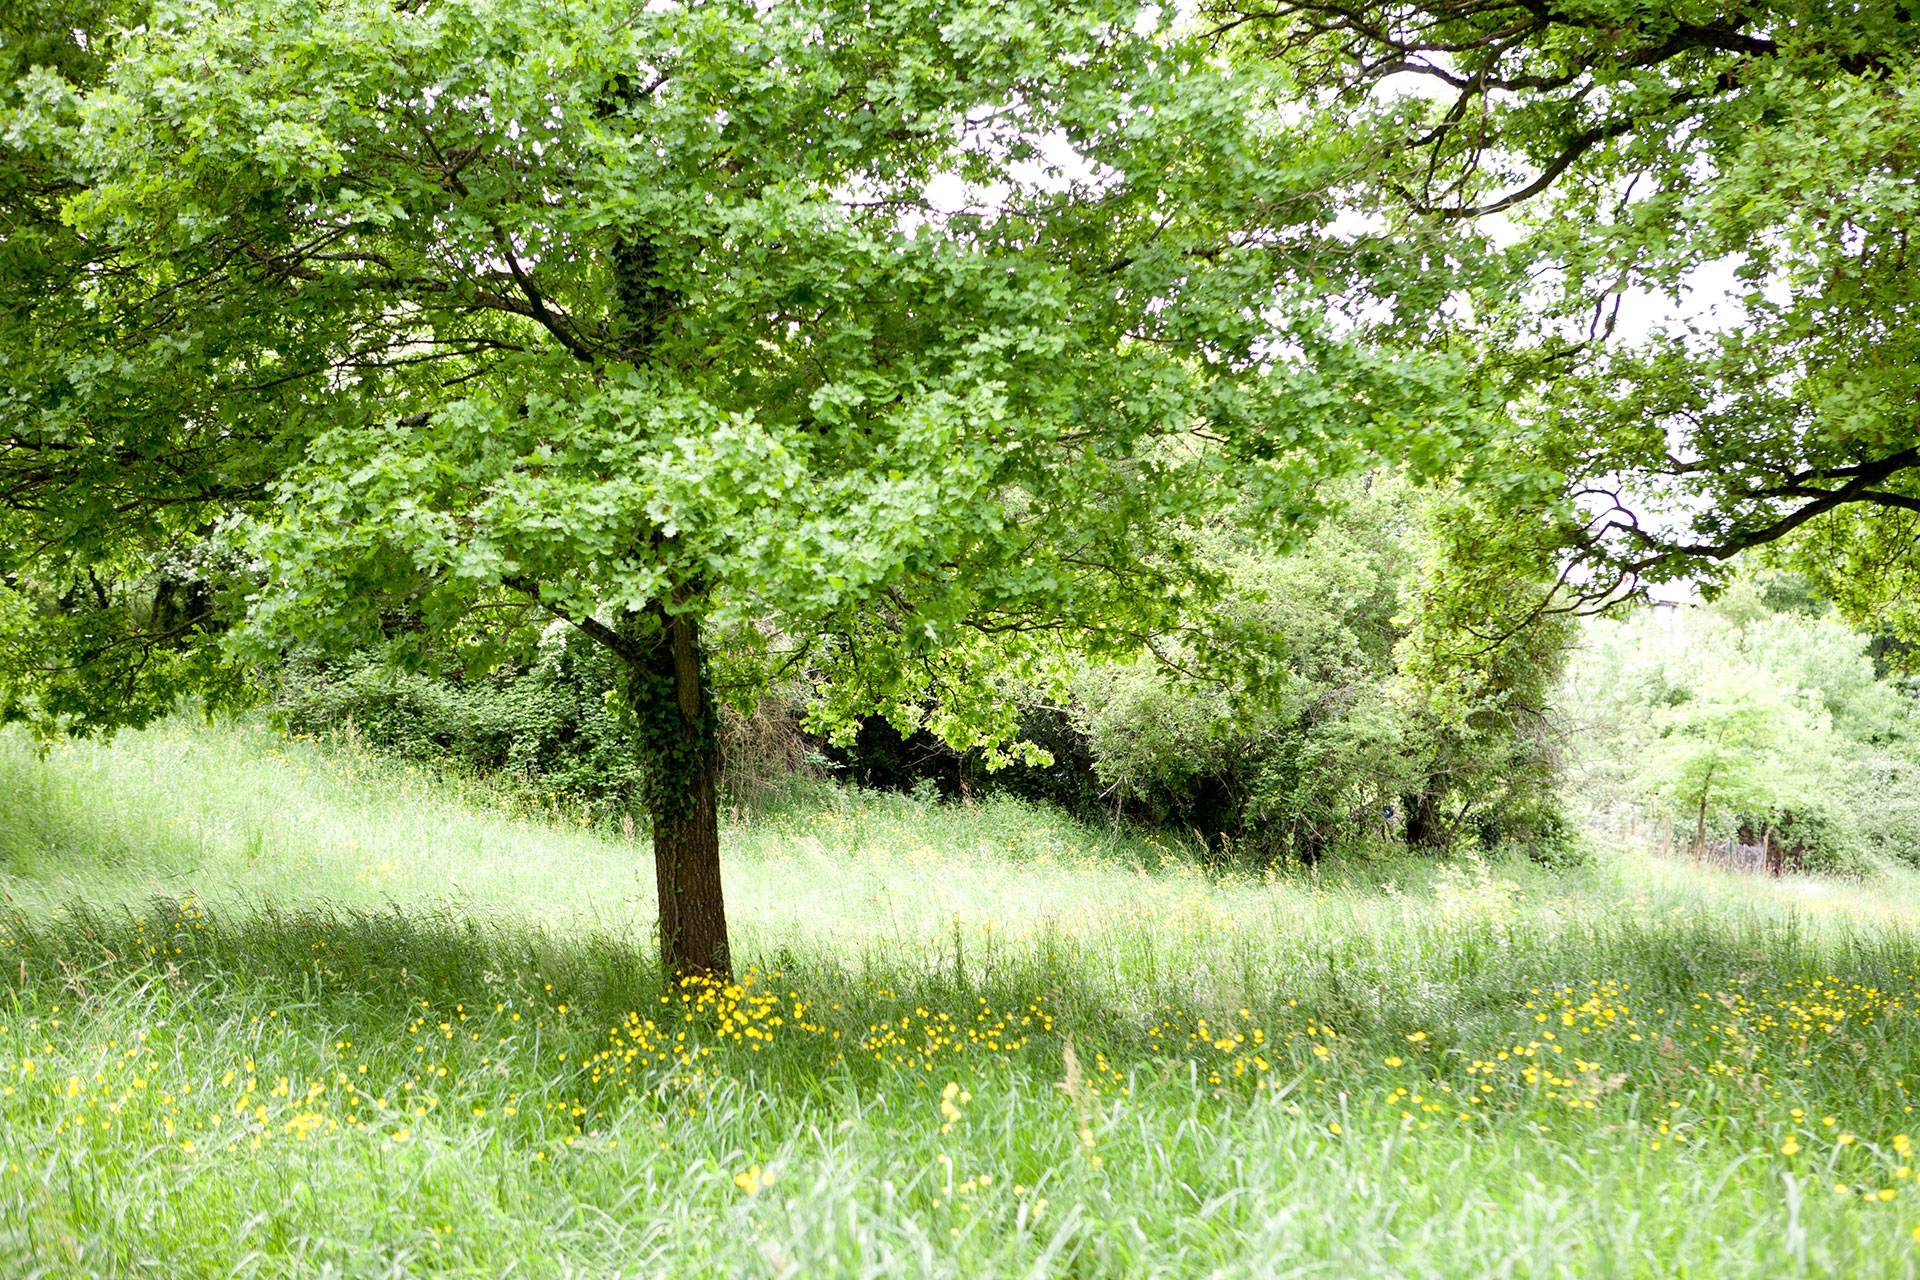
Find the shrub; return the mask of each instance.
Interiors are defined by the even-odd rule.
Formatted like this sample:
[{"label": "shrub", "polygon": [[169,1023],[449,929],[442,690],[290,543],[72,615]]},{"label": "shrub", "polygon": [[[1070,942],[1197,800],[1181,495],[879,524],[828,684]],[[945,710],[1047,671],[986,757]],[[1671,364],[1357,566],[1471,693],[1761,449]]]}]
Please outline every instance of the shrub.
[{"label": "shrub", "polygon": [[1537,856],[1563,861],[1575,856],[1552,789],[1558,765],[1543,716],[1544,692],[1558,670],[1561,641],[1557,625],[1528,624],[1497,646],[1491,660],[1448,664],[1417,643],[1400,615],[1419,575],[1431,596],[1435,549],[1421,532],[1431,520],[1430,501],[1396,483],[1384,482],[1346,494],[1345,507],[1292,552],[1278,555],[1225,540],[1215,546],[1216,561],[1232,582],[1228,604],[1258,643],[1281,655],[1279,677],[1258,689],[1237,687],[1230,678],[1174,677],[1165,667],[1146,663],[1089,670],[1076,687],[1076,718],[1090,744],[1096,772],[1147,822],[1195,834],[1219,855],[1236,851],[1262,863],[1283,857],[1311,863],[1334,849],[1359,852],[1397,841],[1437,850],[1472,835],[1488,846],[1518,843]]},{"label": "shrub", "polygon": [[609,706],[606,696],[616,676],[611,664],[595,646],[558,640],[545,646],[532,666],[474,679],[445,678],[392,671],[367,662],[291,668],[283,678],[277,704],[289,731],[311,733],[350,733],[382,752],[494,776],[542,796],[562,796],[585,804],[600,816],[627,810],[633,802],[642,776],[631,728]]},{"label": "shrub", "polygon": [[1887,750],[1874,750],[1863,754],[1849,798],[1849,808],[1856,817],[1856,834],[1864,851],[1920,867],[1920,763],[1910,756]]},{"label": "shrub", "polygon": [[1105,817],[1103,785],[1095,771],[1092,745],[1076,723],[1071,708],[1037,705],[1024,708],[1020,715],[1020,737],[1048,752],[1053,763],[1037,766],[1018,761],[990,771],[981,751],[958,752],[925,730],[902,736],[883,716],[864,718],[851,744],[837,747],[818,737],[807,737],[811,758],[840,779],[864,789],[937,795],[948,800],[1004,795],[1054,806],[1086,822]]},{"label": "shrub", "polygon": [[[309,663],[290,667],[283,675],[277,702],[286,727],[293,732],[350,734],[387,755],[453,766],[526,791],[533,798],[560,797],[586,808],[590,816],[603,818],[639,812],[638,794],[644,771],[631,725],[614,693],[619,672],[604,650],[567,632],[545,642],[532,665],[471,679],[398,672],[364,661],[328,667]],[[749,716],[723,703],[719,707],[723,802],[731,806],[765,806],[822,776],[821,762],[802,726],[806,706],[795,688],[775,688]]]}]

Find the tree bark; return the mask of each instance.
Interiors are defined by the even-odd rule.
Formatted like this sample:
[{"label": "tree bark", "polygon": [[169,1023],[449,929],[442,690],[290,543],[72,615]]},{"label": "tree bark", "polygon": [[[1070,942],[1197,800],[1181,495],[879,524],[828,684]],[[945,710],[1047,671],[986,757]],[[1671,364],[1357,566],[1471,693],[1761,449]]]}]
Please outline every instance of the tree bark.
[{"label": "tree bark", "polygon": [[720,862],[717,813],[718,755],[715,715],[707,685],[696,620],[689,614],[669,615],[658,604],[628,617],[622,628],[627,642],[628,701],[636,717],[647,770],[645,798],[652,820],[661,956],[664,969],[676,975],[729,979],[731,970]]},{"label": "tree bark", "polygon": [[683,818],[654,814],[653,836],[662,966],[678,975],[695,974],[723,979],[732,975],[718,843],[716,769],[710,765],[693,778],[687,813]]},{"label": "tree bark", "polygon": [[1710,796],[1711,783],[1715,770],[1710,767],[1703,782],[1703,788],[1699,806],[1697,827],[1693,847],[1693,856],[1695,860],[1703,860],[1705,853],[1706,818]]}]

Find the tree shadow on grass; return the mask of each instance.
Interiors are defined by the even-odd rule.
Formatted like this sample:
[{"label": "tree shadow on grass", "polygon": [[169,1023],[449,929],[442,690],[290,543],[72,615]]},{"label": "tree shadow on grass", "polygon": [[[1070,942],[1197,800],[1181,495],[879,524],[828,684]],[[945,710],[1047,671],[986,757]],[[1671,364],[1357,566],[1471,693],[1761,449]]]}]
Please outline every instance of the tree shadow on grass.
[{"label": "tree shadow on grass", "polygon": [[0,749],[0,793],[7,801],[0,809],[0,872],[47,887],[83,875],[144,873],[163,876],[185,874],[205,860],[200,835],[189,825],[170,823],[139,804],[93,793],[81,779],[62,775],[36,758]]},{"label": "tree shadow on grass", "polygon": [[[873,956],[781,949],[741,968],[743,987],[806,1005],[805,1020],[857,1042],[877,1025],[907,1021],[913,1038],[944,1016],[963,1040],[981,1011],[1024,1018],[1011,1038],[1070,1033],[1108,1044],[1153,1048],[1150,1027],[1192,1022],[1329,1023],[1360,1039],[1426,1027],[1443,1046],[1449,1035],[1531,1028],[1543,992],[1583,993],[1592,982],[1625,984],[1635,1007],[1690,1005],[1707,992],[1764,990],[1816,977],[1908,992],[1920,984],[1920,940],[1888,931],[1854,931],[1818,940],[1790,919],[1690,915],[1681,919],[1619,917],[1553,936],[1464,926],[1425,938],[1418,981],[1391,937],[1330,936],[1315,950],[1276,948],[1230,980],[1193,970],[1158,973],[1151,987],[1129,987],[1068,938],[1047,930],[1024,948],[1007,948],[985,965],[959,954],[878,963]],[[212,1010],[259,1006],[309,1010],[342,1022],[410,1020],[423,1008],[569,1010],[575,1024],[604,1030],[635,1014],[672,1020],[689,991],[664,973],[647,939],[594,933],[557,935],[534,923],[436,907],[364,909],[325,903],[218,911],[190,898],[152,898],[143,909],[71,902],[45,914],[10,908],[0,918],[0,990],[82,998],[128,985],[159,984]]]},{"label": "tree shadow on grass", "polygon": [[[472,1015],[461,1027],[493,1035],[527,1033],[537,1024],[547,1048],[578,1062],[607,1047],[610,1031],[652,1019],[663,1042],[685,1029],[690,1041],[755,1050],[765,1060],[804,1061],[816,1082],[840,1066],[859,1073],[926,1049],[931,1038],[948,1058],[989,1045],[1003,1058],[1045,1041],[1043,1056],[1057,1067],[1056,1010],[1075,1007],[1094,1024],[1104,1021],[1059,950],[1043,950],[1031,963],[984,983],[948,972],[891,975],[785,949],[746,967],[726,987],[672,979],[646,941],[600,935],[556,935],[535,924],[393,905],[378,912],[330,904],[217,912],[194,899],[154,898],[140,909],[74,902],[43,916],[12,910],[0,917],[0,995],[40,1009],[63,1002],[75,1020],[94,1008],[111,1018],[117,1001],[166,1008],[211,1028],[245,1028],[270,1015],[321,1038],[406,1039],[415,1025]],[[898,1025],[880,1058],[857,1049]]]},{"label": "tree shadow on grass", "polygon": [[385,1006],[397,1011],[461,1003],[476,1007],[509,994],[608,1009],[656,999],[665,989],[656,959],[632,943],[601,935],[559,938],[535,926],[458,915],[453,910],[388,908],[375,911],[325,904],[286,909],[267,902],[245,912],[218,912],[194,898],[155,897],[141,909],[74,902],[38,919],[15,910],[0,925],[0,957],[13,961],[0,984],[55,987],[83,995],[87,987],[157,977],[214,1001],[315,1006],[345,1005],[366,1012]]}]

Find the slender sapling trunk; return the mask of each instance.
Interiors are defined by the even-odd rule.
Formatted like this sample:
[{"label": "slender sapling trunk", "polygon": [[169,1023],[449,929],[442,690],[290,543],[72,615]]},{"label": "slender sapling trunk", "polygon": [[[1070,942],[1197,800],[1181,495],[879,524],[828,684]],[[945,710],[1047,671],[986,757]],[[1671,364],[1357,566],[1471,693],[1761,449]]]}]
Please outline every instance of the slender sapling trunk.
[{"label": "slender sapling trunk", "polygon": [[1693,857],[1697,860],[1704,859],[1705,845],[1706,818],[1711,791],[1711,783],[1714,771],[1710,768],[1702,784],[1702,789],[1698,811],[1698,818],[1696,832],[1693,844]]}]

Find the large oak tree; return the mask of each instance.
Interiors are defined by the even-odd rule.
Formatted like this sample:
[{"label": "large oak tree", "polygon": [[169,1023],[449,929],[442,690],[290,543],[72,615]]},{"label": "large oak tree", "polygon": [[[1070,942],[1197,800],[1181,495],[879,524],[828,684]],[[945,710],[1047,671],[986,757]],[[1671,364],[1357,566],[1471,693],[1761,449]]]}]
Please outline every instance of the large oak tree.
[{"label": "large oak tree", "polygon": [[646,756],[664,963],[685,973],[729,968],[716,819],[715,693],[747,699],[779,664],[804,661],[829,674],[822,724],[875,708],[966,747],[1011,741],[1007,678],[1043,679],[1063,647],[1125,649],[1179,633],[1181,652],[1224,664],[1239,656],[1204,608],[1215,584],[1190,548],[1196,530],[1229,507],[1281,534],[1317,510],[1314,477],[1353,465],[1379,444],[1438,457],[1460,436],[1444,418],[1450,363],[1378,354],[1321,315],[1327,273],[1359,251],[1329,230],[1346,144],[1330,121],[1285,124],[1267,71],[1232,72],[1131,4],[549,0],[240,0],[160,5],[85,79],[45,66],[18,80],[5,128],[62,264],[31,331],[10,330],[5,468],[19,478],[8,539],[20,583],[54,546],[86,548],[128,523],[205,538],[239,518],[260,560],[241,643],[256,656],[292,645],[383,648],[402,661],[451,654],[485,666],[549,625],[572,625],[617,656]]}]

